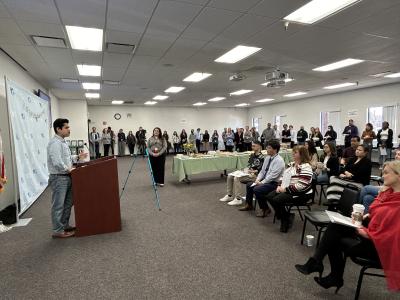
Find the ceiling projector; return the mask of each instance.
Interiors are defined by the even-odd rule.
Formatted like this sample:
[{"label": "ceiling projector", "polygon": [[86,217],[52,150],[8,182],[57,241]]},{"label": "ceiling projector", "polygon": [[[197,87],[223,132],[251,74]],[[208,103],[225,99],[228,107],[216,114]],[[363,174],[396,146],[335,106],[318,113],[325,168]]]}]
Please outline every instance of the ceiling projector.
[{"label": "ceiling projector", "polygon": [[278,88],[286,85],[286,83],[291,81],[294,79],[290,78],[289,73],[283,72],[282,72],[278,69],[266,74],[265,77],[266,83],[262,85],[264,85],[268,87],[273,87]]},{"label": "ceiling projector", "polygon": [[229,76],[229,80],[232,81],[240,81],[246,78],[247,77],[243,74],[239,72],[235,73]]}]

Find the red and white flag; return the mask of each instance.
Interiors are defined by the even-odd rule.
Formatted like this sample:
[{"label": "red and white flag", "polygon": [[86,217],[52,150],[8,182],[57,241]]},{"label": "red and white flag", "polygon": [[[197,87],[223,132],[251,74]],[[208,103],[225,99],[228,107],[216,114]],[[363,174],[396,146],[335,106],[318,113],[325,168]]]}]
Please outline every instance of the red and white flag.
[{"label": "red and white flag", "polygon": [[2,142],[1,129],[0,131],[0,191],[1,193],[4,189],[4,185],[6,184],[7,180],[5,166],[5,160],[2,146]]}]

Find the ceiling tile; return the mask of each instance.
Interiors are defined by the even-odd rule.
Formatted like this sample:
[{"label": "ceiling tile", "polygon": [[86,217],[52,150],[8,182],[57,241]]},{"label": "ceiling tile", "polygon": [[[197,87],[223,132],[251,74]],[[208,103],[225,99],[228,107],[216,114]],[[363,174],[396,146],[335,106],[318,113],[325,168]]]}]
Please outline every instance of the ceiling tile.
[{"label": "ceiling tile", "polygon": [[170,35],[166,36],[154,36],[147,34],[143,37],[141,43],[136,50],[136,54],[140,55],[153,56],[157,56],[161,57],[165,52],[172,44],[178,36],[179,35],[173,36]]},{"label": "ceiling tile", "polygon": [[72,50],[72,54],[74,62],[77,64],[101,65],[102,63],[102,52],[84,51]]},{"label": "ceiling tile", "polygon": [[132,55],[122,54],[111,53],[105,52],[104,55],[103,62],[103,66],[104,68],[111,67],[117,67],[123,69],[127,68],[130,60],[132,57]]},{"label": "ceiling tile", "polygon": [[92,0],[88,1],[76,0],[56,0],[59,8],[63,24],[68,25],[88,27],[99,28],[104,28],[105,24],[106,4],[106,0]]},{"label": "ceiling tile", "polygon": [[63,26],[59,24],[45,23],[40,22],[22,21],[18,21],[18,23],[22,31],[27,35],[36,35],[53,37],[62,38],[66,39]]},{"label": "ceiling tile", "polygon": [[213,0],[207,4],[207,6],[217,8],[235,11],[244,12],[245,12],[254,6],[258,3],[262,1],[260,0],[245,0],[247,1],[239,0]]},{"label": "ceiling tile", "polygon": [[3,2],[8,8],[14,17],[19,21],[31,21],[35,22],[39,21],[41,22],[56,23],[60,22],[56,7],[55,6],[53,0],[34,0],[36,1],[28,0],[3,0]]},{"label": "ceiling tile", "polygon": [[108,42],[126,44],[130,44],[137,45],[141,35],[137,33],[128,32],[124,31],[111,30],[107,30],[106,33],[105,41]]},{"label": "ceiling tile", "polygon": [[292,0],[288,1],[276,0],[264,0],[248,11],[252,13],[263,16],[272,17],[277,19],[281,19],[295,10],[299,8],[305,4],[309,2],[309,0]]},{"label": "ceiling tile", "polygon": [[109,1],[107,21],[107,29],[112,30],[131,32],[141,34],[143,33],[146,25],[158,1],[154,0],[141,1],[137,0],[115,0]]},{"label": "ceiling tile", "polygon": [[203,40],[207,41],[214,38],[225,29],[232,24],[235,20],[241,16],[241,13],[207,7],[200,14],[183,34],[182,37],[192,39]]}]

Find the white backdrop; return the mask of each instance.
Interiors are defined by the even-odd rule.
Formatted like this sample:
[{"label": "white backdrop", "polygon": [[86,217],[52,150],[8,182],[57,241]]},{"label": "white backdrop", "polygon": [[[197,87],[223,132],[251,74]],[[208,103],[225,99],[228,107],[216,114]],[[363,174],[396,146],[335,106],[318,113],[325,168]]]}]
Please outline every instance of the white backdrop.
[{"label": "white backdrop", "polygon": [[47,154],[46,148],[49,141],[49,103],[26,90],[20,87],[14,82],[7,80],[7,98],[10,116],[10,120],[14,145],[14,156],[17,169],[20,203],[20,214],[27,210],[47,187],[48,183]]}]

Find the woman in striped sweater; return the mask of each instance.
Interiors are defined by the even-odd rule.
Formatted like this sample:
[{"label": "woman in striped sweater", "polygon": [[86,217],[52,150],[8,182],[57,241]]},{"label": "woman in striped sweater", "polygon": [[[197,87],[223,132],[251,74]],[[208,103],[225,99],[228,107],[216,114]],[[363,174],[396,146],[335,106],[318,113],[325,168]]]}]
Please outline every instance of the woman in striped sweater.
[{"label": "woman in striped sweater", "polygon": [[312,180],[313,172],[309,161],[310,161],[307,149],[303,146],[295,146],[293,149],[293,160],[295,161],[290,164],[289,168],[285,170],[281,185],[278,186],[276,190],[267,195],[267,200],[275,210],[276,218],[281,220],[281,224],[280,231],[285,233],[293,226],[294,214],[286,211],[285,206],[287,203],[296,202],[300,195],[308,194],[312,195]]}]

